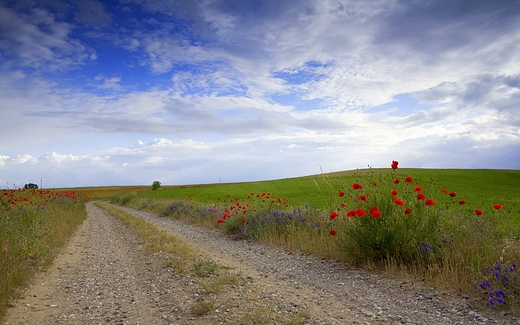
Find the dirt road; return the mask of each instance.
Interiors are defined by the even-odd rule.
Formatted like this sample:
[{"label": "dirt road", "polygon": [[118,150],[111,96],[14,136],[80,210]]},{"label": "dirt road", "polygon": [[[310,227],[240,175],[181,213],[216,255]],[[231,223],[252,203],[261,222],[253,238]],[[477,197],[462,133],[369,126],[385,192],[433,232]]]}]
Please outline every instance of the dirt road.
[{"label": "dirt road", "polygon": [[[164,255],[148,253],[139,239],[118,220],[90,202],[87,206],[88,217],[51,268],[39,275],[25,297],[9,310],[4,324],[275,324],[300,323],[325,324],[520,324],[516,318],[508,314],[478,310],[471,298],[422,287],[410,282],[395,281],[382,275],[354,269],[341,264],[322,260],[295,252],[247,241],[232,241],[219,233],[159,217],[145,212],[124,208],[133,214],[186,239],[203,250],[217,262],[236,271],[243,280],[241,284],[226,287],[218,296],[207,295],[202,288],[200,280],[191,275],[179,274],[169,266]],[[193,306],[212,299],[212,309],[199,317],[193,313]]]}]

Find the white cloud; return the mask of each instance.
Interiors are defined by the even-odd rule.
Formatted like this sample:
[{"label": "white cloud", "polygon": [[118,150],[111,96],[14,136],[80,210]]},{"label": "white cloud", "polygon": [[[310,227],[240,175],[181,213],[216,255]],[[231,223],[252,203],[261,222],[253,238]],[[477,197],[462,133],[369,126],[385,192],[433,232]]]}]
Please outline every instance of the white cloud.
[{"label": "white cloud", "polygon": [[[17,57],[20,63],[25,66],[29,66],[33,68],[47,70],[57,70],[68,69],[83,64],[86,58],[84,55],[90,51],[82,44],[78,41],[69,37],[73,28],[69,23],[56,21],[56,17],[45,9],[35,8],[24,14],[20,14],[6,7],[0,6],[0,50],[11,56]],[[19,63],[11,60],[10,64],[16,65]]]},{"label": "white cloud", "polygon": [[77,161],[82,159],[82,157],[78,156],[71,155],[61,154],[55,152],[51,152],[53,153],[44,156],[43,158],[49,161],[50,163],[59,165],[63,163],[72,162]]},{"label": "white cloud", "polygon": [[261,1],[253,11],[248,2],[168,2],[124,0],[121,7],[106,6],[91,0],[77,5],[62,4],[63,8],[21,4],[11,7],[0,5],[0,126],[4,135],[0,162],[1,174],[26,180],[44,175],[58,184],[75,182],[79,185],[145,184],[159,178],[164,183],[211,182],[219,176],[227,181],[295,176],[317,172],[319,164],[329,171],[367,166],[386,166],[394,158],[409,166],[452,167],[494,166],[491,157],[501,157],[499,167],[517,168],[520,119],[520,78],[517,71],[520,60],[520,23],[513,2],[491,3],[464,1],[446,5],[440,2],[399,3],[384,1],[357,3],[330,1]]},{"label": "white cloud", "polygon": [[11,157],[4,155],[0,155],[0,167],[3,167],[6,163],[6,161]]}]

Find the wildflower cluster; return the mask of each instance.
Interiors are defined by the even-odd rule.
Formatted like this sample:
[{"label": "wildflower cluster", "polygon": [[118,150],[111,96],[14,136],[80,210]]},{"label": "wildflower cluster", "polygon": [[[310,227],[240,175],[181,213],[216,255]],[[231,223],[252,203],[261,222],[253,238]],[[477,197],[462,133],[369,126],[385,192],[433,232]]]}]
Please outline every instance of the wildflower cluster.
[{"label": "wildflower cluster", "polygon": [[12,189],[10,190],[3,190],[0,196],[0,206],[2,211],[8,211],[14,208],[26,207],[43,207],[51,201],[62,199],[69,199],[74,203],[85,203],[89,200],[76,192],[70,191],[61,192],[61,191],[46,189],[47,190],[25,189],[20,189],[16,190]]},{"label": "wildflower cluster", "polygon": [[[45,224],[47,221],[45,215],[53,212],[47,211],[47,206],[52,203],[61,204],[70,204],[74,205],[87,203],[88,199],[76,192],[70,191],[61,192],[61,191],[46,189],[47,190],[35,189],[22,189],[12,190],[3,190],[0,194],[0,225],[5,230],[13,229],[19,227],[21,219],[34,220],[30,222],[31,228],[37,224],[36,219],[43,224],[39,226],[45,232],[49,230],[50,226]],[[36,233],[32,236],[37,239],[39,230],[35,229]]]},{"label": "wildflower cluster", "polygon": [[221,216],[216,221],[217,224],[224,224],[227,232],[233,235],[233,239],[244,239],[249,237],[251,226],[246,226],[246,224],[254,222],[259,215],[277,213],[288,208],[289,204],[285,198],[275,196],[270,192],[264,192],[258,193],[252,192],[244,198],[236,197],[232,198],[228,193],[226,197],[216,199],[221,203],[226,204],[222,208],[219,203],[215,208],[221,210]]},{"label": "wildflower cluster", "polygon": [[[269,211],[267,210],[258,211],[250,214],[244,222],[240,221],[240,224],[235,223],[237,219],[232,219],[228,226],[228,230],[231,234],[231,238],[235,240],[254,238],[258,238],[270,231],[278,234],[279,235],[288,235],[290,231],[296,231],[301,228],[310,228],[314,229],[321,228],[325,225],[320,222],[314,222],[311,213],[307,207],[303,208],[298,207],[286,211],[274,210]],[[237,225],[237,227],[233,229],[232,225]],[[336,234],[332,233],[330,234],[334,236]]]},{"label": "wildflower cluster", "polygon": [[[390,181],[386,175],[381,175],[379,179],[368,180],[369,187],[361,181],[357,181],[348,186],[340,189],[337,195],[341,202],[329,215],[332,230],[331,234],[335,236],[342,232],[342,238],[346,240],[345,247],[348,253],[360,259],[396,257],[403,260],[419,260],[428,264],[436,254],[446,247],[446,238],[450,238],[449,243],[453,245],[453,239],[441,215],[451,213],[447,211],[445,207],[436,208],[436,201],[442,198],[436,196],[432,186],[425,186],[417,183],[412,176],[399,176],[393,173]],[[452,201],[458,196],[455,191],[442,190]],[[398,169],[398,162],[393,160],[391,166],[394,172]],[[457,205],[462,206],[466,204],[466,199],[460,199]],[[493,207],[499,211],[503,206],[496,203]],[[474,214],[483,215],[482,210],[478,209]],[[342,216],[347,217],[342,220]]]},{"label": "wildflower cluster", "polygon": [[[287,199],[273,196],[270,192],[256,193],[252,192],[246,196],[244,200],[238,197],[232,198],[228,193],[227,198],[222,199],[218,198],[217,200],[228,204],[228,207],[224,209],[221,218],[217,219],[216,223],[220,224],[224,223],[226,219],[229,219],[235,216],[245,216],[249,211],[255,213],[262,210],[270,211],[275,208],[280,208],[281,206],[288,207]],[[246,218],[242,217],[240,220],[242,224],[246,222]]]},{"label": "wildflower cluster", "polygon": [[480,283],[478,288],[475,284],[474,289],[480,288],[485,296],[488,304],[493,306],[497,305],[508,305],[507,300],[510,299],[514,299],[518,292],[517,292],[519,285],[516,273],[517,273],[517,264],[513,263],[509,266],[497,263],[490,268],[485,268],[483,274],[485,280]]}]

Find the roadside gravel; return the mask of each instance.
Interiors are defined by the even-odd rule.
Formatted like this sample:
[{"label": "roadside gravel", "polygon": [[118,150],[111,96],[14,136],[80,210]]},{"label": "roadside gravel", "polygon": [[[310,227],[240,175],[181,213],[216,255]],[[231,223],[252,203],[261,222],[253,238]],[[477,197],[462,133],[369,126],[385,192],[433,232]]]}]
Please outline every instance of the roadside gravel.
[{"label": "roadside gravel", "polygon": [[493,310],[479,310],[470,298],[446,292],[436,291],[416,283],[397,281],[380,274],[354,269],[343,264],[322,260],[297,252],[248,241],[233,241],[220,233],[130,208],[120,208],[173,233],[203,250],[220,265],[227,266],[240,274],[244,281],[241,285],[226,287],[209,313],[202,316],[194,316],[190,311],[194,305],[204,299],[211,299],[192,276],[177,273],[168,265],[166,256],[146,252],[140,240],[118,220],[108,215],[90,202],[87,206],[88,216],[64,251],[49,270],[39,275],[25,297],[9,310],[4,324],[231,324],[284,324],[296,320],[311,324],[519,324],[518,318]]},{"label": "roadside gravel", "polygon": [[474,307],[468,296],[433,290],[418,284],[394,280],[375,273],[354,269],[343,264],[323,260],[307,255],[251,241],[233,241],[220,233],[166,218],[162,218],[150,213],[129,208],[121,207],[125,210],[190,241],[206,251],[221,264],[235,267],[262,284],[263,289],[260,295],[263,299],[274,300],[286,309],[296,308],[308,310],[310,317],[309,322],[344,324],[520,324],[519,319],[507,313],[502,313],[492,310],[482,311]]}]

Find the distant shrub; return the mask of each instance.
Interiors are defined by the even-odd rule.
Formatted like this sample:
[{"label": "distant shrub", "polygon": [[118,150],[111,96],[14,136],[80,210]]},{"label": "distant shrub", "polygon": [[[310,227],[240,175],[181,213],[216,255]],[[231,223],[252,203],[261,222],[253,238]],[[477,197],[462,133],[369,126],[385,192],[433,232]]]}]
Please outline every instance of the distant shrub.
[{"label": "distant shrub", "polygon": [[29,183],[24,185],[24,189],[38,189],[38,185],[33,183]]},{"label": "distant shrub", "polygon": [[154,181],[152,184],[152,190],[158,190],[161,185],[162,184],[158,181]]}]

